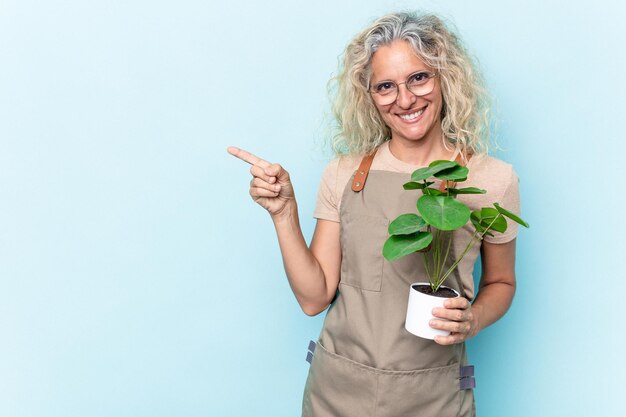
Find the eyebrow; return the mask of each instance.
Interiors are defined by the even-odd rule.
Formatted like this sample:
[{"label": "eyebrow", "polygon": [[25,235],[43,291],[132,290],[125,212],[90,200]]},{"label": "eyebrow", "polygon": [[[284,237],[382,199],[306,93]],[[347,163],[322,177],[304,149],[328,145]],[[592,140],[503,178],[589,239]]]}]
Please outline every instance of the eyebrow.
[{"label": "eyebrow", "polygon": [[[406,76],[405,80],[409,78],[409,77],[418,73],[428,73],[430,74],[434,72],[426,69],[420,69],[422,70],[417,70],[410,73]],[[372,85],[387,82],[391,82],[396,83],[396,81],[391,79],[386,79],[378,81],[374,82],[371,82]]]}]

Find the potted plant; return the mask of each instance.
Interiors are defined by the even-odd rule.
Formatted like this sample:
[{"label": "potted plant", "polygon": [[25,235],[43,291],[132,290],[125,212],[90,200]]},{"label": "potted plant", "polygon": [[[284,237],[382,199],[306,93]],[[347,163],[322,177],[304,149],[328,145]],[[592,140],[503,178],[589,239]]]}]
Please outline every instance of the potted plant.
[{"label": "potted plant", "polygon": [[[390,236],[384,244],[383,255],[388,261],[393,261],[412,253],[423,252],[423,260],[428,282],[418,282],[411,284],[405,328],[410,332],[423,338],[432,339],[438,335],[448,335],[449,332],[431,328],[428,323],[433,317],[431,313],[434,307],[442,307],[445,299],[460,296],[455,290],[442,285],[473,246],[486,235],[493,236],[493,232],[504,233],[507,228],[507,218],[529,228],[527,223],[519,217],[498,204],[473,211],[455,197],[461,194],[485,194],[485,190],[474,187],[456,188],[456,183],[467,180],[469,169],[455,161],[439,160],[433,162],[427,167],[418,169],[411,174],[411,181],[403,185],[405,190],[421,190],[422,194],[417,200],[417,209],[420,215],[412,213],[400,215],[389,224],[388,231]],[[466,225],[469,220],[473,226],[473,235],[458,258],[454,260],[448,260],[452,243],[452,232]],[[433,178],[440,179],[443,184],[438,188],[433,188]]]}]

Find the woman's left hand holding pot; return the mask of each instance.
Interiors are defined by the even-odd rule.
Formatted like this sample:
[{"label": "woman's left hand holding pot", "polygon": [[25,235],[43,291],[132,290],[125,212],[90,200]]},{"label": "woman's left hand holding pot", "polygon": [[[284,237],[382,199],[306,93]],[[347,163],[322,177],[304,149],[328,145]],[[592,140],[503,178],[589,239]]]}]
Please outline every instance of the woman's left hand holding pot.
[{"label": "woman's left hand holding pot", "polygon": [[440,320],[435,319],[431,320],[430,325],[433,328],[443,330],[450,331],[450,336],[438,336],[434,339],[437,344],[444,345],[448,345],[460,343],[476,335],[480,329],[477,314],[473,307],[465,297],[458,297],[449,299],[444,302],[444,308],[435,308],[432,313],[437,318],[446,319]]}]

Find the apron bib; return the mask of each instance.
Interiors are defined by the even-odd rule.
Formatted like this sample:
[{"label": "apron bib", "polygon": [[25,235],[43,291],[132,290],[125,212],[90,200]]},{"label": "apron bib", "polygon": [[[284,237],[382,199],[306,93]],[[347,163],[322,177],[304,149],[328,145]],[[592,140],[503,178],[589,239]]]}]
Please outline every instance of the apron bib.
[{"label": "apron bib", "polygon": [[[390,263],[382,255],[382,247],[388,236],[387,228],[391,220],[404,213],[416,211],[415,203],[420,191],[408,192],[401,187],[407,180],[407,174],[384,171],[368,171],[360,167],[344,190],[340,213],[342,261],[340,282],[336,296],[328,310],[319,339],[315,345],[303,400],[303,417],[469,417],[475,415],[473,392],[468,382],[473,383],[473,378],[461,378],[461,374],[467,375],[465,344],[443,346],[411,334],[404,328],[410,283],[427,280],[420,254],[412,254]],[[446,285],[464,294],[461,278],[456,271],[446,280]]]}]

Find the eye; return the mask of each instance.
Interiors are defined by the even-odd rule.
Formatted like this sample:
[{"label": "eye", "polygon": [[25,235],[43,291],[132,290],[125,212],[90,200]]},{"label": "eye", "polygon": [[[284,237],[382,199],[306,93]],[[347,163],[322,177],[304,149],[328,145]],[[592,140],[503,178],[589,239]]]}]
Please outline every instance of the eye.
[{"label": "eye", "polygon": [[384,82],[382,82],[375,85],[374,87],[374,91],[380,94],[384,95],[389,93],[395,90],[397,88],[396,87],[395,83],[388,81]]},{"label": "eye", "polygon": [[429,77],[430,79],[430,74],[426,72],[418,72],[409,76],[408,81],[407,81],[409,85],[418,85],[423,84],[428,81]]}]

